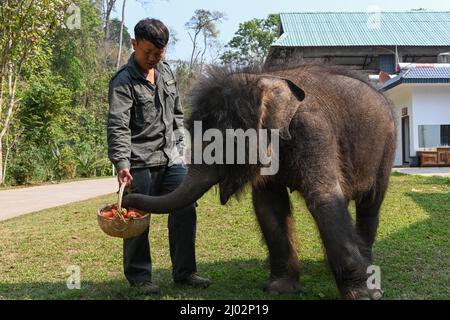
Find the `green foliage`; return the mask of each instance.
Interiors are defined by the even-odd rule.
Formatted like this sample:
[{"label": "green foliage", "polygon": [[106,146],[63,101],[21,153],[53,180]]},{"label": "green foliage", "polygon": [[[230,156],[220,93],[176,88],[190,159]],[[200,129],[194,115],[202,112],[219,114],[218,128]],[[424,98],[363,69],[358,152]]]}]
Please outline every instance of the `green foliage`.
[{"label": "green foliage", "polygon": [[[30,77],[30,84],[24,95],[20,110],[17,115],[17,119],[22,127],[22,139],[28,148],[39,150],[46,174],[46,178],[61,178],[74,176],[69,157],[70,151],[64,145],[65,140],[69,139],[66,134],[66,129],[70,122],[70,114],[69,114],[72,92],[63,86],[61,77],[52,74],[47,69],[43,74]],[[43,166],[36,163],[34,165],[38,167]],[[27,172],[30,174],[34,172]]]},{"label": "green foliage", "polygon": [[211,11],[202,9],[198,9],[187,23],[184,25],[195,33],[204,33],[208,37],[216,38],[220,32],[217,29],[216,22],[219,22],[225,18],[224,13],[217,11]]},{"label": "green foliage", "polygon": [[12,166],[10,168],[10,173],[13,180],[10,184],[17,184],[19,185],[28,183],[33,175],[35,167],[34,164],[35,164],[33,160],[30,161],[30,159],[34,159],[35,154],[32,153],[32,149],[19,154],[19,157],[15,159]]},{"label": "green foliage", "polygon": [[[103,62],[103,32],[100,9],[90,0],[80,0],[75,3],[81,10],[81,29],[70,30],[56,23],[46,34],[36,34],[38,38],[35,42],[33,59],[25,61],[17,89],[18,109],[14,114],[14,120],[3,144],[4,153],[3,159],[6,164],[6,184],[37,183],[50,180],[106,175],[113,173],[107,155],[106,126],[108,82],[112,75],[112,71],[105,69]],[[58,12],[59,21],[63,18],[65,10]]]},{"label": "green foliage", "polygon": [[87,153],[83,153],[75,157],[76,162],[77,166],[77,171],[81,177],[88,177],[97,176],[110,175],[112,170],[110,164],[109,159],[103,158],[98,159],[94,154]]},{"label": "green foliage", "polygon": [[278,14],[271,14],[265,19],[253,19],[240,24],[238,30],[232,40],[225,46],[230,49],[224,52],[221,58],[222,64],[235,64],[245,66],[261,63],[264,59],[271,45],[278,36],[279,16]]},{"label": "green foliage", "polygon": [[72,92],[63,86],[61,77],[53,75],[48,70],[41,75],[30,77],[30,85],[26,92],[22,101],[21,108],[17,116],[24,129],[24,139],[37,145],[46,145],[49,143],[54,143],[59,140],[64,138],[64,130],[69,120],[67,115],[70,105]]},{"label": "green foliage", "polygon": [[61,149],[59,158],[58,158],[56,170],[54,170],[60,180],[64,178],[74,178],[76,175],[77,164],[76,160],[76,156],[74,150],[70,146],[66,145]]},{"label": "green foliage", "polygon": [[217,28],[217,24],[222,22],[225,18],[225,14],[223,12],[198,9],[185,25],[187,29],[193,46],[189,65],[190,71],[190,75],[192,75],[197,67],[201,70],[198,71],[201,72],[205,59],[205,54],[208,48],[210,48],[217,44],[217,39],[220,31]]},{"label": "green foliage", "polygon": [[47,181],[50,174],[51,170],[48,166],[49,162],[44,161],[45,157],[44,151],[33,145],[24,144],[19,146],[17,150],[13,153],[14,155],[10,160],[10,164],[8,167],[8,172],[6,182],[9,185],[20,185],[37,182],[38,181]]},{"label": "green foliage", "polygon": [[0,50],[3,54],[0,61],[0,66],[11,62],[21,64],[25,59],[38,58],[41,47],[41,42],[45,42],[48,36],[49,32],[62,23],[64,16],[65,10],[71,2],[67,0],[55,0],[51,1],[45,0],[24,0],[20,1],[12,0],[3,0],[0,9],[0,39]]},{"label": "green foliage", "polygon": [[77,3],[80,7],[82,20],[81,29],[72,30],[64,28],[59,28],[51,35],[50,40],[52,51],[52,71],[60,75],[64,78],[64,84],[70,88],[74,92],[77,103],[83,98],[83,94],[89,87],[95,74],[101,72],[102,63],[98,53],[103,34],[101,28],[100,13],[96,7],[86,0],[82,0]]},{"label": "green foliage", "polygon": [[[118,44],[119,42],[121,25],[121,21],[116,18],[111,20],[110,25],[110,31],[109,40],[113,43]],[[129,49],[131,49],[131,36],[126,25],[124,25],[122,40],[123,46]]]},{"label": "green foliage", "polygon": [[174,71],[175,77],[177,81],[177,87],[179,91],[182,106],[183,106],[185,117],[187,117],[186,112],[190,109],[189,92],[193,81],[195,77],[194,75],[190,73],[189,63],[181,60],[176,61],[171,61],[170,63],[171,67]]}]

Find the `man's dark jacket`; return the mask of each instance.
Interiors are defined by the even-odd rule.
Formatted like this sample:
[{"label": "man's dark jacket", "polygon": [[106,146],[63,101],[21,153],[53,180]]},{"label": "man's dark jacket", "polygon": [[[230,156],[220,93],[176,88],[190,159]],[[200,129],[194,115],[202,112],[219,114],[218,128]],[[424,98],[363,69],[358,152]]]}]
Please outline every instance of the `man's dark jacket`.
[{"label": "man's dark jacket", "polygon": [[168,64],[162,60],[156,67],[156,87],[147,80],[145,74],[136,64],[133,53],[126,65],[119,69],[110,81],[109,88],[109,107],[107,127],[108,156],[118,170],[125,168],[142,168],[166,165],[171,165],[180,160],[180,153],[183,147],[183,112],[174,76]]}]

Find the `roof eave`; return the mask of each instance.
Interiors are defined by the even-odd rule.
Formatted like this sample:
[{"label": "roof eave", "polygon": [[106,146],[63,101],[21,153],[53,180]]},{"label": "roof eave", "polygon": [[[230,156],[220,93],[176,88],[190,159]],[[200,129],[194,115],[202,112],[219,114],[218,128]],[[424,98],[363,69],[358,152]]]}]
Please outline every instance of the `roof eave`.
[{"label": "roof eave", "polygon": [[389,85],[381,87],[378,91],[385,92],[403,83],[403,79],[400,79],[396,81],[389,84]]},{"label": "roof eave", "polygon": [[398,79],[398,80],[380,88],[379,91],[384,92],[388,91],[389,90],[402,84],[450,84],[450,78],[435,79],[431,78],[423,79],[409,79],[401,78],[403,79]]}]

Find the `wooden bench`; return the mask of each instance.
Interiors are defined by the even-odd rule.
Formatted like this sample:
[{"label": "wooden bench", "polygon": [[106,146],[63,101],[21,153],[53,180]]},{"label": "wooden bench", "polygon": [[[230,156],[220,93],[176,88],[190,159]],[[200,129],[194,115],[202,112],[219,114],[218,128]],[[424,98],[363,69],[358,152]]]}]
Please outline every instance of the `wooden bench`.
[{"label": "wooden bench", "polygon": [[450,147],[439,147],[434,151],[418,151],[417,154],[420,160],[420,166],[422,167],[433,166],[450,166]]}]

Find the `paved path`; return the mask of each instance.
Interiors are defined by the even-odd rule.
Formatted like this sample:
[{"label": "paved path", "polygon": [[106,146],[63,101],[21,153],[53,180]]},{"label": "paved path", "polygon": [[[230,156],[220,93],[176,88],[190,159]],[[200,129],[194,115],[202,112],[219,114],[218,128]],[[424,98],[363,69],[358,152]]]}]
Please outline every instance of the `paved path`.
[{"label": "paved path", "polygon": [[97,179],[57,184],[7,190],[0,191],[0,202],[1,206],[0,215],[0,221],[8,219],[25,214],[70,203],[84,200],[111,193],[116,192],[118,188],[117,178],[105,178],[103,179]]},{"label": "paved path", "polygon": [[425,167],[421,167],[419,168],[394,168],[393,171],[397,171],[401,173],[416,175],[427,176],[433,176],[450,177],[450,167],[431,167],[427,168]]}]

